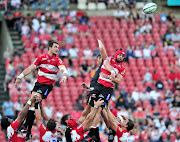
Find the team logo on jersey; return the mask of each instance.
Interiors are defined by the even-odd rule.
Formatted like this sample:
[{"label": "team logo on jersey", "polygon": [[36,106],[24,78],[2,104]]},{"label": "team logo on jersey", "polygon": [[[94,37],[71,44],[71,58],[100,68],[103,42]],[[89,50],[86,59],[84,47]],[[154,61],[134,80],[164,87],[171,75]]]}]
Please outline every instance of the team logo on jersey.
[{"label": "team logo on jersey", "polygon": [[119,128],[120,132],[122,132],[122,128]]}]

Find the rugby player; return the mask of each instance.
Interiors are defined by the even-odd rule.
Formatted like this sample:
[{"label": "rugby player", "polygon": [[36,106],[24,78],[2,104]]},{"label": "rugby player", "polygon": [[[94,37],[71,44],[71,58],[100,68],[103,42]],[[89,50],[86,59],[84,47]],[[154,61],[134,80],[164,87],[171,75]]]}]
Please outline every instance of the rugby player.
[{"label": "rugby player", "polygon": [[[46,99],[48,95],[52,90],[53,88],[53,84],[55,83],[55,79],[58,72],[58,68],[63,74],[63,76],[60,82],[60,83],[65,82],[66,82],[68,75],[66,68],[63,64],[63,62],[58,56],[59,49],[59,45],[58,42],[54,41],[49,41],[48,46],[48,53],[46,54],[41,55],[37,57],[33,64],[32,64],[21,73],[17,78],[15,82],[15,86],[18,87],[21,82],[22,77],[23,78],[32,72],[36,69],[38,69],[38,72],[37,81],[32,91],[32,96],[36,94],[40,96],[42,99]],[[28,127],[26,138],[26,140],[30,139],[31,135],[31,129],[35,118],[34,113],[34,104],[33,102],[28,112],[27,118],[25,123],[24,125],[27,130]]]},{"label": "rugby player", "polygon": [[7,133],[7,135],[9,142],[25,142],[25,138],[23,137],[22,133],[17,130],[20,128],[24,121],[28,113],[29,108],[31,105],[33,103],[41,101],[41,98],[37,95],[33,95],[35,96],[32,96],[21,111],[16,120],[13,123],[13,120],[6,117],[2,118],[1,123],[1,125],[2,129],[6,129]]}]

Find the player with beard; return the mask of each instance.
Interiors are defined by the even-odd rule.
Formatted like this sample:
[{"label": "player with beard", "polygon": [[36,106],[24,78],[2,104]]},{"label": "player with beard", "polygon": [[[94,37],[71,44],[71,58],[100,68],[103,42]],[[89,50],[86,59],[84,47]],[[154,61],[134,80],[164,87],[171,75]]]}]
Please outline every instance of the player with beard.
[{"label": "player with beard", "polygon": [[[60,82],[60,83],[65,82],[66,82],[68,75],[66,68],[63,64],[62,60],[58,57],[59,47],[59,46],[58,42],[54,41],[49,41],[48,46],[48,53],[46,54],[41,55],[37,57],[33,64],[32,64],[21,73],[17,78],[15,82],[15,86],[18,87],[21,82],[22,77],[23,78],[32,72],[36,69],[38,69],[38,72],[37,81],[32,91],[32,96],[36,95],[35,94],[40,96],[42,99],[46,99],[48,95],[52,90],[53,88],[53,84],[55,83],[55,79],[58,72],[58,68],[63,74],[63,76]],[[27,130],[28,127],[26,138],[26,140],[30,139],[32,135],[31,134],[31,129],[35,118],[34,111],[34,104],[33,102],[31,106],[29,109],[26,121],[24,125],[24,126]]]},{"label": "player with beard", "polygon": [[32,96],[31,98],[24,107],[21,111],[16,120],[13,122],[14,121],[6,117],[2,118],[1,123],[1,125],[2,129],[6,129],[7,133],[8,141],[11,142],[25,142],[25,139],[20,131],[17,130],[20,128],[24,121],[28,113],[29,108],[31,105],[33,103],[41,101],[41,98],[37,95]]}]

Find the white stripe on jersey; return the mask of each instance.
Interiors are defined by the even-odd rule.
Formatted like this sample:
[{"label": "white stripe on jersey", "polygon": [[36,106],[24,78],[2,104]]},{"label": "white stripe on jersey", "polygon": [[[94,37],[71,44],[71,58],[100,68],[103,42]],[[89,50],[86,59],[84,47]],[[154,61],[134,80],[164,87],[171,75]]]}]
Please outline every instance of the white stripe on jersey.
[{"label": "white stripe on jersey", "polygon": [[38,74],[39,76],[43,76],[49,79],[54,80],[56,80],[54,79],[58,76],[56,74],[52,74],[41,72],[43,71],[38,70]]},{"label": "white stripe on jersey", "polygon": [[58,72],[58,68],[56,66],[48,64],[42,64],[38,67],[42,67],[50,71]]}]

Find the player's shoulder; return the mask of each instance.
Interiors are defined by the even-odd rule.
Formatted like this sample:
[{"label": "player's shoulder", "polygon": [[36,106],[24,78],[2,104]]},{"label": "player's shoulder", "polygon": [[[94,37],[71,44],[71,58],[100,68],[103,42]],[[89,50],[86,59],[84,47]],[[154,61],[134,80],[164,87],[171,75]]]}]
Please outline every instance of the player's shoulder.
[{"label": "player's shoulder", "polygon": [[121,68],[125,69],[125,67],[122,63]]},{"label": "player's shoulder", "polygon": [[48,55],[46,54],[42,54],[37,57],[38,58],[48,58]]}]

